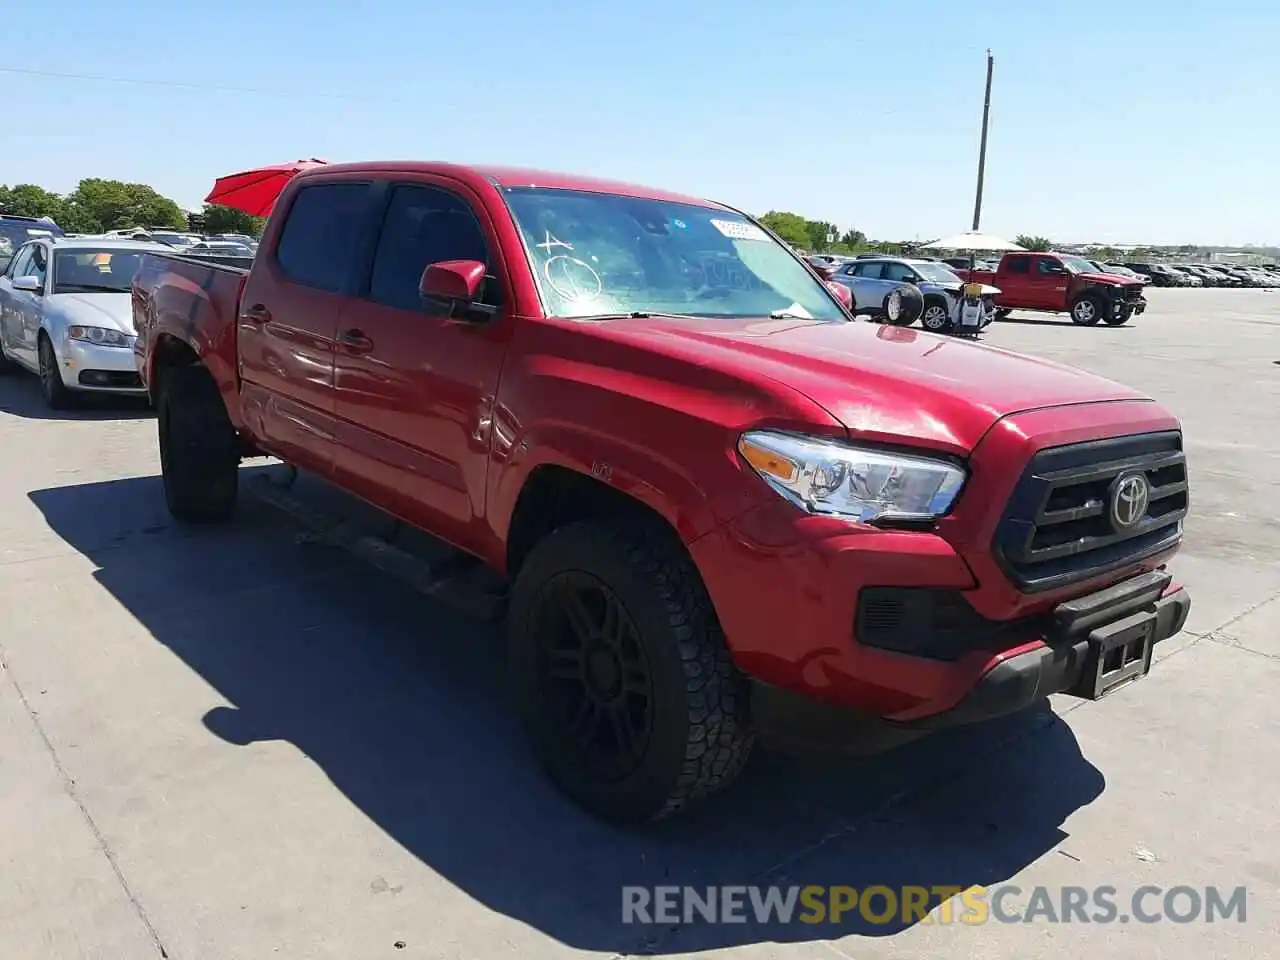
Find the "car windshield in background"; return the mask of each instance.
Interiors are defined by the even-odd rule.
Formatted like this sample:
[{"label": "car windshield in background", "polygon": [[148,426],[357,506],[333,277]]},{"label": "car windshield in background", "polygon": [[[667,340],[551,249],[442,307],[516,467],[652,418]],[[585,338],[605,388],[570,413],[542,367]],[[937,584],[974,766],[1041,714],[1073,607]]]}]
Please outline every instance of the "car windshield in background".
[{"label": "car windshield in background", "polygon": [[791,253],[755,224],[738,214],[696,205],[574,190],[514,187],[504,190],[509,207],[525,241],[538,287],[549,316],[574,317],[637,313],[674,314],[708,317],[767,317],[776,313],[837,322],[847,319],[833,295]]},{"label": "car windshield in background", "polygon": [[186,246],[192,243],[190,239],[182,235],[175,233],[167,233],[159,232],[150,234],[153,240],[173,246]]},{"label": "car windshield in background", "polygon": [[232,256],[253,257],[254,253],[251,248],[243,244],[231,242],[212,242],[196,244],[191,248],[191,252],[214,254],[224,256]]},{"label": "car windshield in background", "polygon": [[143,253],[139,251],[77,249],[64,251],[55,250],[53,278],[53,294],[100,293],[130,293],[133,277],[137,272]]},{"label": "car windshield in background", "polygon": [[1078,273],[1091,273],[1098,272],[1096,266],[1089,261],[1082,258],[1074,257],[1062,257],[1062,260],[1069,270]]},{"label": "car windshield in background", "polygon": [[37,222],[25,222],[0,220],[0,266],[6,265],[20,247],[32,239],[51,236],[58,237],[63,236],[62,230],[51,224],[44,224]]},{"label": "car windshield in background", "polygon": [[960,278],[943,263],[925,262],[913,264],[914,269],[927,280],[937,283],[961,283]]}]

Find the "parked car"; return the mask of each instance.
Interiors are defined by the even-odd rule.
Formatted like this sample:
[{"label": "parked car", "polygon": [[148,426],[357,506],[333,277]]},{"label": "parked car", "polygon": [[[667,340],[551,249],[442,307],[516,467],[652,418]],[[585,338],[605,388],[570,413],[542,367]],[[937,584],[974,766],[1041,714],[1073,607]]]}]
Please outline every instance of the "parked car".
[{"label": "parked car", "polygon": [[51,218],[45,217],[40,218],[0,214],[0,271],[5,268],[18,249],[33,238],[42,237],[61,237],[65,233]]},{"label": "parked car", "polygon": [[1165,267],[1173,276],[1177,286],[1188,287],[1198,287],[1203,286],[1203,281],[1199,278],[1181,268],[1181,265],[1172,265],[1166,264]]},{"label": "parked car", "polygon": [[1147,302],[1143,295],[1143,284],[1127,278],[1100,271],[1089,261],[1077,256],[1055,253],[1005,253],[995,272],[956,270],[962,278],[995,286],[1001,291],[994,300],[1001,318],[1015,309],[1069,314],[1074,324],[1095,325],[1101,321],[1113,326],[1124,325],[1132,316],[1144,313]]},{"label": "parked car", "polygon": [[188,235],[174,231],[158,230],[153,230],[148,232],[151,240],[179,249],[188,249],[197,241],[192,241]]},{"label": "parked car", "polygon": [[1098,267],[1100,272],[1123,277],[1134,280],[1146,285],[1151,283],[1150,277],[1138,273],[1123,265],[1112,262],[1108,262],[1099,264],[1095,261],[1089,261]]},{"label": "parked car", "polygon": [[193,244],[186,248],[185,252],[193,254],[207,254],[228,257],[235,257],[252,258],[255,254],[255,250],[246,244],[229,241],[215,241],[209,240]]},{"label": "parked car", "polygon": [[145,395],[133,355],[135,336],[132,320],[131,283],[144,252],[170,249],[160,244],[144,245],[125,239],[82,238],[72,239],[37,238],[21,246],[0,278],[0,369],[8,373],[20,367],[39,375],[45,401],[53,409],[66,408],[80,391]]},{"label": "parked car", "polygon": [[1153,285],[1159,287],[1171,287],[1180,285],[1178,275],[1162,264],[1143,262],[1126,262],[1126,266],[1138,273],[1148,277]]},{"label": "parked car", "polygon": [[[832,279],[849,286],[858,312],[885,319],[898,325],[909,326],[919,317],[924,328],[934,332],[943,332],[951,327],[964,283],[951,268],[941,262],[920,259],[882,256],[857,260],[837,271]],[[894,295],[902,297],[904,283],[919,291],[919,308],[912,311],[898,311],[896,319],[890,315]],[[994,298],[999,291],[992,287],[984,290],[984,312],[995,313]]]},{"label": "parked car", "polygon": [[242,457],[271,453],[454,545],[508,578],[508,658],[514,698],[535,752],[554,782],[584,807],[614,821],[646,821],[670,815],[730,784],[743,768],[758,730],[863,743],[869,716],[903,739],[1028,708],[1063,690],[1094,699],[1151,670],[1151,646],[1182,630],[1191,601],[1165,568],[1181,541],[1187,479],[1179,421],[1145,394],[1064,366],[977,344],[955,345],[906,329],[855,322],[809,267],[750,218],[722,205],[646,188],[556,174],[432,163],[329,164],[295,176],[277,200],[252,269],[241,271],[170,254],[146,256],[134,286],[139,368],[156,402],[164,497],[177,522],[212,523],[233,515]]}]

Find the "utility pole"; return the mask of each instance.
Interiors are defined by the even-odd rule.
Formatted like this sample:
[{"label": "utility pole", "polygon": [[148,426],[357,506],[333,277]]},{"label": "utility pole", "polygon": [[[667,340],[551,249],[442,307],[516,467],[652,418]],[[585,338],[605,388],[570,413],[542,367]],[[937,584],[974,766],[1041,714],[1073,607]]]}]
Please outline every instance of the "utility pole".
[{"label": "utility pole", "polygon": [[994,60],[991,52],[988,48],[987,56],[986,80],[977,179],[976,194],[972,225],[972,231],[979,230],[983,192],[988,134],[991,93]]}]

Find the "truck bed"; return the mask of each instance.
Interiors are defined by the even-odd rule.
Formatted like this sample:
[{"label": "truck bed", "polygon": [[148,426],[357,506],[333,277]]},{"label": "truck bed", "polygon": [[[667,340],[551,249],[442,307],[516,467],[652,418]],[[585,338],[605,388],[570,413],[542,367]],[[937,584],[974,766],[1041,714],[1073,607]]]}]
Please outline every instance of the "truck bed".
[{"label": "truck bed", "polygon": [[246,267],[217,262],[214,258],[176,254],[149,253],[144,256],[133,284],[133,316],[137,337],[135,349],[140,377],[149,390],[154,390],[151,374],[157,350],[178,348],[174,341],[183,344],[201,358],[218,383],[234,416],[239,409],[235,402],[237,373],[236,352],[236,327],[241,295],[249,272]]}]

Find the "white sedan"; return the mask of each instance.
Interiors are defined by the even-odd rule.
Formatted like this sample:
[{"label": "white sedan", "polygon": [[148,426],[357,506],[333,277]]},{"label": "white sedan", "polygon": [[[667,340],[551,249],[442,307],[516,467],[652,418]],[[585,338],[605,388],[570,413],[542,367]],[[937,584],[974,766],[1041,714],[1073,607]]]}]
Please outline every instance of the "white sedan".
[{"label": "white sedan", "polygon": [[21,367],[39,375],[46,403],[55,409],[67,407],[76,392],[96,392],[145,396],[136,367],[133,345],[136,337],[132,319],[131,284],[144,252],[174,252],[166,245],[88,236],[83,238],[41,238],[25,244],[15,254],[0,278],[0,374]]}]

